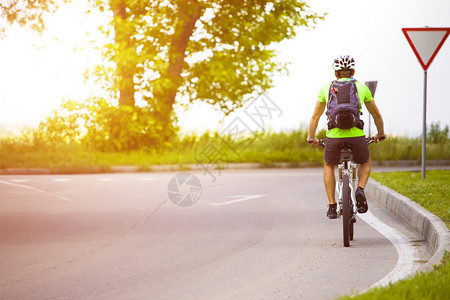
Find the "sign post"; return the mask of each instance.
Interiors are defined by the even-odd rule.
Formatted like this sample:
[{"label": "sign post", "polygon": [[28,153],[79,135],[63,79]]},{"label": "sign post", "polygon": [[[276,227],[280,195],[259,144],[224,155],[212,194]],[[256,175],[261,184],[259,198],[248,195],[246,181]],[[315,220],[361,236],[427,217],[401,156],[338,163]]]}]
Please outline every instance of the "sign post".
[{"label": "sign post", "polygon": [[[366,81],[365,83],[368,87],[373,97],[375,96],[375,92],[377,87],[377,81]],[[369,112],[369,134],[370,138],[372,136],[371,129],[371,116]]]},{"label": "sign post", "polygon": [[424,71],[424,92],[423,115],[422,153],[422,178],[426,179],[426,136],[427,132],[426,128],[427,86],[427,72],[428,68],[446,40],[450,33],[450,28],[437,28],[425,27],[423,28],[401,28],[404,34],[413,51],[418,59]]}]

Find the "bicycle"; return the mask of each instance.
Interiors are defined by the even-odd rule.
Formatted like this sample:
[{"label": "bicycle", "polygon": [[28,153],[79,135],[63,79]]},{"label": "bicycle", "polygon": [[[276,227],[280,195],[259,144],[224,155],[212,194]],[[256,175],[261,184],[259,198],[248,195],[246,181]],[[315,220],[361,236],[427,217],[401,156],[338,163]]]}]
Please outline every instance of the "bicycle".
[{"label": "bicycle", "polygon": [[[357,183],[356,164],[352,160],[352,147],[351,143],[342,143],[339,148],[340,150],[340,158],[341,162],[338,166],[339,174],[339,179],[336,183],[336,190],[338,194],[337,209],[336,208],[338,219],[342,216],[343,226],[343,241],[344,247],[349,247],[354,235],[354,224],[356,221],[355,217],[357,212],[356,207],[356,203],[355,192],[357,188]],[[368,145],[376,141],[372,136],[365,139]],[[324,147],[326,140],[319,140],[319,145]]]}]

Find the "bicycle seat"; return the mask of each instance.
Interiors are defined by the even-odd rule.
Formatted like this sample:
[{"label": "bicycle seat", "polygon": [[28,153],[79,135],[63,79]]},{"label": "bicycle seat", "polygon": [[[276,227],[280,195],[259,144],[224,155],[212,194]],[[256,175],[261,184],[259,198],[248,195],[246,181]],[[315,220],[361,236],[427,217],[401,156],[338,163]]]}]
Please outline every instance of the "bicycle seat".
[{"label": "bicycle seat", "polygon": [[350,150],[351,152],[352,148],[352,144],[348,142],[347,142],[340,144],[338,147],[339,150]]},{"label": "bicycle seat", "polygon": [[348,143],[342,143],[338,148],[340,151],[340,158],[342,162],[351,161],[352,153],[352,144],[347,142]]}]

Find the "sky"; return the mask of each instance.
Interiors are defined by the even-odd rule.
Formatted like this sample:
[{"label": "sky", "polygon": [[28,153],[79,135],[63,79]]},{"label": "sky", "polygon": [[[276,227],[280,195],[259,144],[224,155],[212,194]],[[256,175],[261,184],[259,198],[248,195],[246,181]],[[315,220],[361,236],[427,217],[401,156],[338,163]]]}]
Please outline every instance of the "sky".
[{"label": "sky", "polygon": [[[313,30],[299,28],[296,39],[285,41],[276,46],[281,61],[289,62],[289,74],[274,78],[274,87],[265,94],[276,104],[281,112],[264,125],[267,130],[288,131],[306,127],[311,117],[320,87],[336,78],[331,67],[334,57],[343,54],[354,56],[356,63],[355,78],[362,82],[377,80],[378,84],[374,98],[384,119],[386,134],[417,137],[422,133],[424,72],[401,30],[405,27],[450,27],[450,0],[381,0],[377,1],[355,0],[309,0],[311,9],[319,13],[327,13],[324,21],[319,21]],[[22,28],[15,27],[10,30],[7,37],[0,41],[0,132],[11,132],[25,126],[36,126],[64,99],[82,99],[89,96],[90,88],[84,85],[84,72],[87,66],[94,66],[100,57],[91,52],[88,41],[96,37],[92,28],[96,28],[102,23],[95,14],[88,19],[83,15],[82,1],[64,8],[51,18],[46,32],[41,36]],[[450,80],[450,37],[440,50],[428,70],[427,124],[439,122],[442,126],[450,124],[450,98],[447,87]],[[216,130],[220,131],[243,113],[244,108],[225,118],[206,104],[198,103],[187,110],[176,109],[182,132]],[[326,118],[322,116],[318,129],[326,127]],[[368,124],[368,113],[364,112],[364,121]]]}]

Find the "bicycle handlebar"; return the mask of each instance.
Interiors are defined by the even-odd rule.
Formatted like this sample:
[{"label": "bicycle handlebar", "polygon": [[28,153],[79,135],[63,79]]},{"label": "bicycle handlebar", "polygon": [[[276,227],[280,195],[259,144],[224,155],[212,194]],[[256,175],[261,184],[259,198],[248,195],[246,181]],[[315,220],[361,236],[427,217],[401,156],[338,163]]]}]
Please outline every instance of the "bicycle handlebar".
[{"label": "bicycle handlebar", "polygon": [[388,137],[385,135],[381,137],[378,140],[378,142],[374,137],[370,137],[366,138],[367,144],[369,144],[383,141]]},{"label": "bicycle handlebar", "polygon": [[[366,141],[368,145],[376,142],[375,138],[373,137],[368,137],[367,136]],[[326,140],[324,139],[320,139],[318,145],[324,147],[325,147],[325,144]],[[382,141],[386,139],[386,136],[380,138],[377,140]]]},{"label": "bicycle handlebar", "polygon": [[366,137],[366,141],[368,145],[375,142],[375,138],[373,137],[368,137],[367,139]]}]

